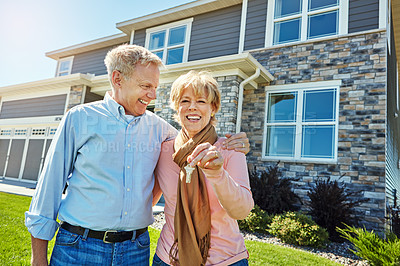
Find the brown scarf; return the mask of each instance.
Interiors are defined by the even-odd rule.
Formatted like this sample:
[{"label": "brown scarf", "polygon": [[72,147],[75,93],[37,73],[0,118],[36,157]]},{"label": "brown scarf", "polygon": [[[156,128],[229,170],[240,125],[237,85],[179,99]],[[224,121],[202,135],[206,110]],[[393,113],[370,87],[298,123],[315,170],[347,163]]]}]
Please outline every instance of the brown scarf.
[{"label": "brown scarf", "polygon": [[[174,222],[174,243],[171,248],[170,253],[171,264],[185,266],[190,266],[205,265],[208,255],[208,251],[210,247],[211,229],[211,215],[207,189],[203,172],[196,166],[192,174],[191,183],[186,183],[186,173],[183,168],[187,165],[187,158],[199,144],[208,142],[212,145],[217,141],[218,137],[214,127],[209,123],[204,129],[192,138],[189,138],[185,132],[181,130],[176,139],[174,145],[175,152],[173,155],[173,160],[181,169],[180,174],[180,178],[178,182],[177,199]],[[177,257],[179,249],[179,261]]]}]

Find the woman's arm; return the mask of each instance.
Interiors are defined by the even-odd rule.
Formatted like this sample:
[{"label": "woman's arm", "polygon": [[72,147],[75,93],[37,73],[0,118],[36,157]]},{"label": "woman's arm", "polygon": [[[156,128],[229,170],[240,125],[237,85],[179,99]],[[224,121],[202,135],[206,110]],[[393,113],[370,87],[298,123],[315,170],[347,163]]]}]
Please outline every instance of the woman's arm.
[{"label": "woman's arm", "polygon": [[162,191],[159,184],[158,179],[155,173],[155,181],[152,194],[153,194],[153,197],[152,206],[155,206],[158,202],[160,199],[162,195]]},{"label": "woman's arm", "polygon": [[242,153],[234,152],[230,158],[227,158],[226,168],[220,173],[216,173],[215,171],[204,169],[203,170],[208,180],[211,184],[218,199],[223,208],[227,211],[228,215],[234,219],[240,220],[246,218],[254,206],[254,203],[250,189],[249,182],[246,159]]},{"label": "woman's arm", "polygon": [[[217,148],[208,143],[204,143],[197,146],[193,153],[188,157],[188,161],[192,166],[197,165],[204,173],[206,177],[212,185],[217,196],[222,206],[233,219],[244,219],[250,212],[254,205],[250,188],[247,167],[246,159],[244,154],[237,152],[231,152],[230,157],[225,160]],[[225,169],[222,167],[225,163]]]}]

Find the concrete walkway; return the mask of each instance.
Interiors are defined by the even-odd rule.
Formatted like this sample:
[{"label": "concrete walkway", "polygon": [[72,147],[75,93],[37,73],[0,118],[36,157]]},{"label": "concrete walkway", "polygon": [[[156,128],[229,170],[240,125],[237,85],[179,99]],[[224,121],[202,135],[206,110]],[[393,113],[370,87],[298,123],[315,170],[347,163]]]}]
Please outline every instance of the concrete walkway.
[{"label": "concrete walkway", "polygon": [[[32,197],[34,193],[36,185],[36,184],[24,182],[5,179],[0,179],[0,192],[2,192],[19,195]],[[159,203],[153,207],[153,214],[156,214],[164,211],[164,203]]]}]

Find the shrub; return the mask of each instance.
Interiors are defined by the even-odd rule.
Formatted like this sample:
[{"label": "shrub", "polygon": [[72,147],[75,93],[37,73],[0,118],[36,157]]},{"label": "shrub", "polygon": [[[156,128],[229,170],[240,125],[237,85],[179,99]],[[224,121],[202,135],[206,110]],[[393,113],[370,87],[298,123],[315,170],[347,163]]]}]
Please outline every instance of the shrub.
[{"label": "shrub", "polygon": [[251,232],[257,232],[266,234],[267,232],[268,225],[269,225],[272,219],[265,211],[261,210],[259,206],[255,205],[255,206],[248,216],[243,220],[239,220],[238,222],[240,230]]},{"label": "shrub", "polygon": [[325,245],[328,241],[328,235],[327,231],[316,224],[310,217],[300,213],[292,212],[287,212],[287,213],[275,216],[270,224],[268,232],[271,234],[276,236],[286,243],[304,246],[320,247]]},{"label": "shrub", "polygon": [[298,179],[290,178],[280,178],[281,174],[278,167],[278,163],[274,166],[268,166],[266,171],[259,172],[256,170],[249,172],[249,176],[251,189],[255,203],[263,210],[270,214],[279,214],[288,211],[295,211],[300,209],[294,205],[302,200],[292,191],[292,181],[298,181]]},{"label": "shrub", "polygon": [[342,237],[348,240],[355,246],[356,250],[351,250],[354,254],[368,261],[372,265],[400,265],[400,239],[393,234],[385,240],[376,235],[372,230],[371,232],[364,230],[366,229],[351,227],[346,224],[346,228],[337,228],[338,232],[342,235]]},{"label": "shrub", "polygon": [[390,206],[388,210],[388,212],[390,216],[390,223],[392,232],[398,237],[400,238],[400,209],[397,207]]},{"label": "shrub", "polygon": [[339,184],[338,180],[332,181],[328,178],[326,181],[318,179],[315,184],[307,194],[310,199],[309,205],[310,209],[309,213],[317,224],[324,228],[326,228],[332,241],[343,242],[343,238],[341,238],[336,230],[336,227],[343,228],[344,224],[355,225],[357,224],[357,220],[354,207],[358,206],[368,199],[361,199],[361,191],[350,191],[345,188],[344,184]]}]

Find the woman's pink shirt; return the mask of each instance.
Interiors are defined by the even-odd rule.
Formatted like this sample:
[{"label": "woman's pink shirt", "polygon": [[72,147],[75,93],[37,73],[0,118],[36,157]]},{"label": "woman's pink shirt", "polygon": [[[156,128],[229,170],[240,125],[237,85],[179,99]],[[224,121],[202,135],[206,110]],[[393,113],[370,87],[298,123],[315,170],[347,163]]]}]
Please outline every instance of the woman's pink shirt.
[{"label": "woman's pink shirt", "polygon": [[[223,138],[221,138],[214,144],[224,159],[224,171],[216,173],[210,170],[204,171],[206,177],[206,181],[210,203],[211,215],[211,247],[209,251],[209,256],[206,265],[228,265],[248,257],[248,253],[244,243],[244,239],[238,227],[236,219],[244,219],[249,213],[254,205],[250,189],[246,159],[244,154],[230,150],[221,149]],[[169,264],[169,252],[173,243],[174,235],[174,218],[177,194],[177,188],[180,169],[175,163],[172,158],[174,141],[172,140],[163,143],[160,157],[155,171],[158,182],[164,196],[165,202],[165,206],[164,210],[166,223],[163,228],[159,239],[157,245],[156,253],[164,262]]]}]

